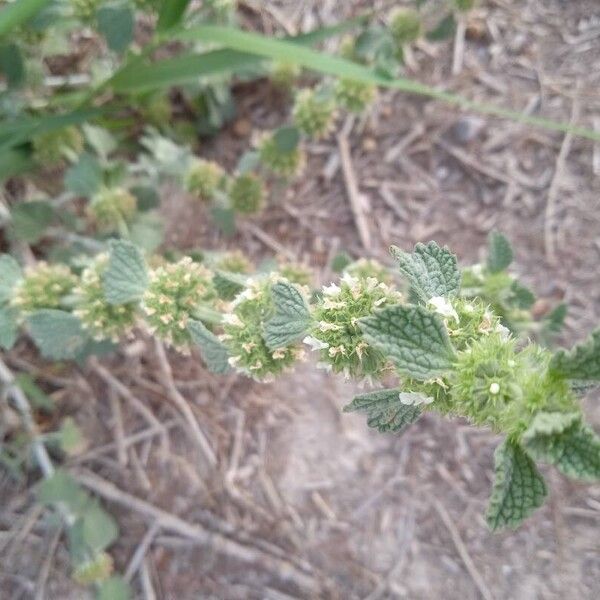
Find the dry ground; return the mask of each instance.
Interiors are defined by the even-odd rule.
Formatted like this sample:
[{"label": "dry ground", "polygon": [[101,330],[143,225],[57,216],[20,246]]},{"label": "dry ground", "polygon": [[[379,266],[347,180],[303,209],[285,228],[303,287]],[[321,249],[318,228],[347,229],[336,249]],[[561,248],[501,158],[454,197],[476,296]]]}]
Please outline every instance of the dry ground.
[{"label": "dry ground", "polygon": [[[206,373],[196,358],[182,358],[170,353],[175,390],[151,341],[142,338],[103,363],[166,428],[162,433],[92,365],[65,376],[37,363],[65,414],[73,414],[92,445],[71,467],[119,519],[122,534],[114,552],[120,571],[132,564],[132,581],[139,598],[177,599],[401,598],[592,599],[600,597],[600,485],[576,485],[547,468],[552,500],[515,533],[489,534],[482,518],[491,484],[494,435],[429,415],[401,436],[384,436],[367,429],[362,417],[342,415],[340,409],[355,391],[346,381],[319,373],[312,362],[272,385],[259,385],[239,377],[216,378]],[[382,258],[391,242],[409,249],[416,241],[433,239],[448,244],[465,263],[476,261],[489,229],[500,228],[513,240],[519,272],[550,304],[564,297],[572,305],[563,342],[574,342],[599,321],[600,299],[597,270],[600,247],[600,148],[585,140],[457,112],[435,102],[384,91],[372,112],[363,121],[340,123],[339,131],[349,140],[351,169],[358,181],[366,229],[361,239],[351,210],[336,136],[310,147],[309,177],[273,194],[272,207],[227,243],[260,258],[280,249],[319,268],[326,280],[328,259],[340,249]],[[462,72],[451,77],[452,45],[420,44],[414,53],[416,77],[478,99],[600,128],[600,9],[595,1],[488,0],[471,16]],[[85,593],[67,582],[68,563],[62,542],[54,549],[55,530],[32,503],[32,489],[1,479],[1,598],[31,598],[44,564],[49,570],[44,599],[85,598]],[[267,129],[284,121],[287,106],[264,85],[239,88],[239,121],[205,149],[231,166],[248,144],[244,124]],[[358,11],[373,2],[269,2],[261,15],[264,27],[306,27]],[[222,247],[223,241],[188,200],[165,191],[164,209],[170,243],[182,247]],[[182,393],[218,456],[217,469],[209,469],[176,406]],[[586,404],[592,423],[600,429],[600,405],[591,397]],[[15,367],[22,367],[28,349],[22,346],[6,358]],[[115,424],[121,422],[125,432],[120,454],[115,440]],[[151,436],[136,441],[132,434],[150,429]]]}]

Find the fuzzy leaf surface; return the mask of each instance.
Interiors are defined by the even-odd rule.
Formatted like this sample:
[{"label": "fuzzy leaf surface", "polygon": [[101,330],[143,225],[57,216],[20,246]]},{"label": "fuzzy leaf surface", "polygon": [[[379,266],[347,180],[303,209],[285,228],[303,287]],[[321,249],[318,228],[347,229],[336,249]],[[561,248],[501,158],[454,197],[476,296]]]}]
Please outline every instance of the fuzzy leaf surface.
[{"label": "fuzzy leaf surface", "polygon": [[108,265],[104,275],[103,281],[105,296],[108,302],[116,305],[140,299],[148,285],[148,275],[144,259],[139,248],[130,242],[126,241],[112,241],[110,245],[110,256]]},{"label": "fuzzy leaf surface", "polygon": [[33,201],[22,202],[15,205],[11,212],[12,222],[11,232],[16,239],[24,241],[28,243],[36,243],[42,238],[46,229],[51,222],[54,216],[54,210],[52,206],[49,202],[41,200],[31,200]]},{"label": "fuzzy leaf surface", "polygon": [[83,515],[83,538],[86,546],[95,552],[101,552],[116,540],[119,532],[118,527],[114,519],[97,503],[92,503],[85,511]]},{"label": "fuzzy leaf surface", "polygon": [[224,300],[233,300],[237,294],[243,290],[246,284],[247,277],[241,274],[222,271],[216,271],[213,278],[213,283],[220,298]]},{"label": "fuzzy leaf surface", "polygon": [[381,432],[396,432],[400,431],[417,420],[423,411],[421,406],[403,404],[399,399],[400,389],[386,389],[356,396],[353,401],[343,408],[343,412],[352,412],[359,411],[367,413],[367,425]]},{"label": "fuzzy leaf surface", "polygon": [[496,231],[492,231],[489,236],[488,241],[488,245],[487,268],[490,273],[497,273],[503,271],[510,265],[513,259],[513,252],[509,240],[501,233]]},{"label": "fuzzy leaf surface", "polygon": [[310,324],[310,313],[303,296],[295,286],[288,282],[278,282],[272,286],[272,297],[276,310],[275,314],[265,325],[263,337],[268,347],[272,350],[284,347],[301,339],[306,333]]},{"label": "fuzzy leaf surface", "polygon": [[550,369],[568,379],[587,380],[600,380],[600,330],[595,330],[587,339],[568,350],[561,349],[556,352],[550,364]]},{"label": "fuzzy leaf surface", "polygon": [[427,380],[437,376],[451,368],[454,354],[446,329],[439,317],[420,306],[393,305],[385,308],[368,317],[360,319],[359,323],[364,335],[365,340],[379,350],[394,363],[399,372],[419,380]]},{"label": "fuzzy leaf surface", "polygon": [[80,514],[88,504],[90,500],[88,495],[70,474],[58,468],[52,476],[41,483],[38,489],[38,500],[43,504],[50,505],[60,503],[64,503],[74,514]]},{"label": "fuzzy leaf surface", "polygon": [[22,276],[22,271],[20,266],[16,260],[11,256],[7,254],[2,254],[0,257],[0,304],[8,301],[12,296],[12,291],[14,286]]},{"label": "fuzzy leaf surface", "polygon": [[36,345],[44,357],[55,360],[65,360],[77,358],[81,351],[90,339],[83,329],[80,320],[72,314],[65,311],[53,309],[41,309],[27,316],[27,322],[30,334]]},{"label": "fuzzy leaf surface", "polygon": [[203,359],[208,369],[212,372],[219,374],[223,374],[230,371],[230,367],[228,362],[229,354],[226,348],[217,337],[210,331],[206,327],[201,321],[189,319],[187,327],[194,343],[198,346]]},{"label": "fuzzy leaf surface", "polygon": [[98,600],[130,600],[131,596],[131,591],[129,586],[123,578],[118,576],[112,576],[99,584],[98,592],[97,596]]},{"label": "fuzzy leaf surface", "polygon": [[507,439],[496,449],[494,456],[495,466],[495,481],[486,516],[487,523],[492,531],[508,527],[512,528],[516,527],[536,509],[542,505],[547,495],[547,490],[545,482],[533,461],[518,444]]},{"label": "fuzzy leaf surface", "polygon": [[593,430],[583,423],[578,413],[539,413],[533,420],[531,425],[523,435],[522,440],[527,451],[532,458],[555,465],[565,475],[582,480],[593,481],[600,479],[600,439]]},{"label": "fuzzy leaf surface", "polygon": [[456,256],[447,249],[440,247],[437,243],[432,241],[427,244],[417,243],[413,253],[407,253],[394,246],[389,250],[398,263],[400,271],[409,281],[411,288],[411,292],[417,296],[422,303],[427,302],[430,298],[438,296],[446,297],[458,295],[461,278],[458,268]]}]

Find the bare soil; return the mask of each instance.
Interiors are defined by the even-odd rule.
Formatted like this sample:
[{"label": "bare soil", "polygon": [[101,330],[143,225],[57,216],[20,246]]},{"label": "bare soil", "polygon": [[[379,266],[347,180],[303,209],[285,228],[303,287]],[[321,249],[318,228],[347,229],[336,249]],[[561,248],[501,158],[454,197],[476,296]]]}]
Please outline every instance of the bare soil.
[{"label": "bare soil", "polygon": [[[168,448],[157,434],[128,446],[120,460],[116,451],[114,392],[91,366],[60,372],[34,358],[24,342],[6,358],[14,368],[23,368],[23,360],[34,361],[65,415],[72,414],[87,434],[90,449],[70,465],[102,497],[119,522],[122,534],[114,550],[118,570],[124,571],[150,529],[152,533],[131,580],[138,598],[179,599],[399,598],[592,599],[600,597],[600,485],[578,485],[545,468],[552,499],[516,532],[490,534],[482,518],[491,486],[495,435],[428,414],[401,436],[381,435],[368,429],[362,417],[340,413],[357,388],[306,363],[274,384],[258,384],[241,377],[217,378],[205,372],[198,358],[169,353],[175,384],[192,409],[218,457],[217,470],[208,469],[176,407],[152,342],[142,337],[113,358],[101,361],[168,428]],[[600,250],[600,144],[492,118],[463,113],[433,101],[385,91],[365,119],[339,123],[338,134],[347,135],[371,243],[365,250],[350,207],[337,136],[310,145],[307,175],[287,188],[273,188],[270,208],[258,219],[242,224],[235,238],[223,240],[199,206],[167,189],[163,194],[168,243],[179,248],[237,246],[258,260],[281,250],[320,269],[320,279],[327,280],[329,259],[340,249],[385,260],[390,243],[409,249],[415,242],[433,239],[449,245],[466,265],[478,259],[490,229],[504,230],[514,244],[519,274],[541,295],[540,312],[564,297],[571,307],[562,343],[573,343],[599,322],[600,296],[597,267]],[[600,128],[600,9],[595,1],[487,0],[470,16],[463,69],[451,76],[452,44],[417,44],[414,77],[475,99]],[[1,480],[0,598],[32,598],[45,561],[50,569],[43,599],[86,598],[88,593],[68,581],[68,559],[63,541],[49,554],[55,532],[46,513],[35,513],[32,481],[16,484],[4,476]],[[288,104],[264,84],[238,87],[238,120],[200,151],[232,167],[249,142],[248,129],[268,129],[285,122]],[[312,1],[266,3],[260,14],[263,28],[310,27],[381,3]],[[190,539],[161,516],[131,503],[133,496],[216,535]],[[119,399],[125,438],[150,427],[126,399]],[[592,423],[600,430],[600,406],[593,396],[585,404]],[[117,503],[107,481],[128,495]]]}]

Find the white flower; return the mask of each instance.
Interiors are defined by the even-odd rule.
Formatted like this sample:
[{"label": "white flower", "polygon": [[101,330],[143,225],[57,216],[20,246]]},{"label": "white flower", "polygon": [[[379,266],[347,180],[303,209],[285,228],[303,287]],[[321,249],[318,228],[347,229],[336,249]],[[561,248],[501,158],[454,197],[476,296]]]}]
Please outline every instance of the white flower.
[{"label": "white flower", "polygon": [[480,264],[476,264],[471,267],[471,271],[473,275],[477,278],[481,280],[483,280],[483,266]]},{"label": "white flower", "polygon": [[500,391],[500,385],[496,382],[494,382],[490,384],[489,389],[489,393],[493,395],[497,395]]},{"label": "white flower", "polygon": [[322,290],[323,294],[326,296],[334,296],[338,295],[341,291],[340,287],[333,283],[328,286],[324,286]]},{"label": "white flower", "polygon": [[324,298],[323,303],[323,309],[328,310],[333,310],[342,309],[346,307],[346,303],[342,301],[336,301],[332,300],[329,298]]},{"label": "white flower", "polygon": [[433,308],[435,312],[447,318],[453,318],[457,323],[459,319],[455,309],[450,302],[450,301],[443,297],[439,296],[434,297],[430,298],[427,304]]},{"label": "white flower", "polygon": [[499,333],[501,337],[505,341],[509,339],[510,335],[510,330],[502,324],[498,323],[495,328],[495,332]]},{"label": "white flower", "polygon": [[417,406],[425,404],[430,404],[435,400],[429,396],[425,396],[419,393],[409,392],[399,392],[399,399],[402,404],[412,406]]},{"label": "white flower", "polygon": [[238,316],[234,313],[225,313],[222,317],[222,322],[225,324],[234,326],[239,327],[245,326]]},{"label": "white flower", "polygon": [[334,323],[330,323],[325,321],[320,321],[319,324],[319,330],[324,332],[331,331],[336,331],[341,329],[342,327],[339,325]]},{"label": "white flower", "polygon": [[321,350],[329,347],[328,344],[312,336],[307,336],[303,339],[303,343],[307,344],[313,350]]}]

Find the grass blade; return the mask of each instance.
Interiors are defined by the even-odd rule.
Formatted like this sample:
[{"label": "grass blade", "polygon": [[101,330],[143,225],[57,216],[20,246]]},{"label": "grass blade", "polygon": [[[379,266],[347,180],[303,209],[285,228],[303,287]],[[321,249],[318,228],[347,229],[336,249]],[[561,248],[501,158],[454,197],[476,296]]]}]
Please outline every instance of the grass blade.
[{"label": "grass blade", "polygon": [[491,115],[549,130],[569,133],[600,142],[600,133],[580,126],[575,126],[541,117],[532,116],[491,104],[475,102],[454,94],[440,90],[407,78],[387,78],[362,65],[284,40],[275,39],[233,28],[208,25],[203,25],[178,33],[177,37],[184,41],[197,41],[217,43],[234,50],[254,54],[261,57],[292,62],[314,71],[337,77],[342,77],[403,91],[443,101],[451,105],[483,114]]},{"label": "grass blade", "polygon": [[179,24],[184,15],[190,0],[164,0],[159,15],[157,29],[159,32],[163,32]]}]

